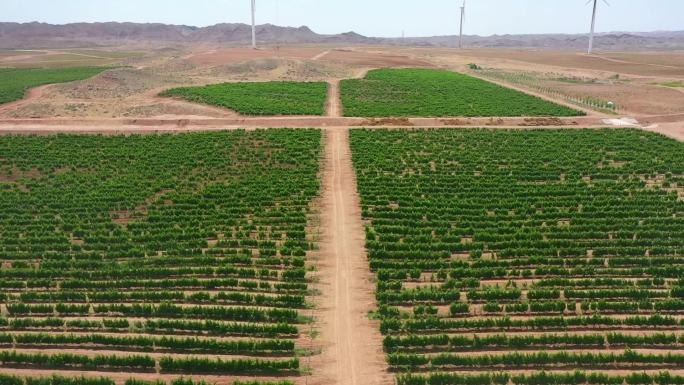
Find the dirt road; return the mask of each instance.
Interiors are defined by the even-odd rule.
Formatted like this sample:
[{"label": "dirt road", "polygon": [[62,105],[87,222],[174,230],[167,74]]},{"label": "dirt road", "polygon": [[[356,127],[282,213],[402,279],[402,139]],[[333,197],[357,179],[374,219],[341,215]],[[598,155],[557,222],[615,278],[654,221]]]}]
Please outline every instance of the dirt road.
[{"label": "dirt road", "polygon": [[326,151],[323,178],[322,215],[321,222],[323,235],[318,266],[321,292],[320,307],[317,316],[321,325],[322,352],[320,365],[314,367],[312,383],[324,385],[380,385],[393,383],[392,375],[388,371],[382,348],[382,340],[377,323],[368,319],[368,312],[375,307],[374,288],[364,246],[364,232],[349,145],[349,130],[344,128],[325,131]]},{"label": "dirt road", "polygon": [[329,80],[328,94],[327,109],[327,117],[341,117],[339,86],[339,80]]},{"label": "dirt road", "polygon": [[317,61],[324,57],[330,53],[330,50],[328,50],[323,52],[322,52],[318,54],[311,58],[312,61]]}]

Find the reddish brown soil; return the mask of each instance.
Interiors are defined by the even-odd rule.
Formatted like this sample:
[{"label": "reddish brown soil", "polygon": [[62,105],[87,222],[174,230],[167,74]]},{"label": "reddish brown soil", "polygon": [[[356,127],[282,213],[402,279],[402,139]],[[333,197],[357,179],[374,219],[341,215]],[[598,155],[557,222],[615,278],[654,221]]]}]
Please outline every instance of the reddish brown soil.
[{"label": "reddish brown soil", "polygon": [[204,52],[194,53],[185,57],[185,59],[196,65],[207,66],[213,66],[237,63],[249,60],[264,58],[305,59],[310,59],[326,50],[322,48],[311,48],[289,47],[278,48],[270,47],[255,49],[248,48],[228,48],[212,50]]},{"label": "reddish brown soil", "polygon": [[684,142],[684,122],[677,122],[673,123],[657,123],[651,126],[647,126],[645,129],[648,131],[656,132],[664,135],[674,139],[680,141]]},{"label": "reddish brown soil", "polygon": [[529,63],[571,68],[575,68],[604,71],[611,73],[617,73],[644,76],[677,77],[684,77],[684,56],[680,53],[659,52],[658,56],[670,57],[669,62],[676,63],[680,57],[679,65],[662,64],[662,59],[657,60],[645,54],[634,53],[629,56],[624,55],[612,58],[610,53],[605,53],[590,56],[576,51],[564,50],[530,50],[498,49],[468,49],[461,52],[464,56],[522,61]]},{"label": "reddish brown soil", "polygon": [[432,67],[433,64],[423,60],[410,57],[404,55],[390,54],[379,52],[369,52],[354,50],[335,49],[331,51],[319,60],[358,66],[383,67]]},{"label": "reddish brown soil", "polygon": [[684,113],[684,92],[681,92],[674,88],[661,87],[647,84],[643,84],[621,83],[623,84],[571,84],[557,85],[556,88],[578,96],[588,95],[605,100],[609,100],[614,102],[619,106],[620,110],[630,114],[643,115]]}]

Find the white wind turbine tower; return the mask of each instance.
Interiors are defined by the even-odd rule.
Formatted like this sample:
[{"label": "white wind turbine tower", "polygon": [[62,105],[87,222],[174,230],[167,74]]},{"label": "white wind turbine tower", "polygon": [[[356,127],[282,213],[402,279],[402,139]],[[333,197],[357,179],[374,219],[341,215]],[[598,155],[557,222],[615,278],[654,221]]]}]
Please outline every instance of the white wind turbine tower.
[{"label": "white wind turbine tower", "polygon": [[[593,0],[593,8],[591,27],[590,34],[588,53],[589,54],[591,54],[593,50],[594,38],[595,30],[596,18],[597,12],[598,0]],[[602,1],[607,5],[610,6],[610,4],[605,0]],[[591,3],[592,1],[592,0],[587,1],[587,5]]]},{"label": "white wind turbine tower", "polygon": [[255,49],[257,48],[256,41],[256,23],[255,16],[256,0],[251,0],[251,11],[252,31],[252,48]]},{"label": "white wind turbine tower", "polygon": [[460,8],[461,11],[460,24],[459,47],[461,50],[463,47],[463,29],[465,18],[465,10],[466,0],[463,0],[463,4]]}]

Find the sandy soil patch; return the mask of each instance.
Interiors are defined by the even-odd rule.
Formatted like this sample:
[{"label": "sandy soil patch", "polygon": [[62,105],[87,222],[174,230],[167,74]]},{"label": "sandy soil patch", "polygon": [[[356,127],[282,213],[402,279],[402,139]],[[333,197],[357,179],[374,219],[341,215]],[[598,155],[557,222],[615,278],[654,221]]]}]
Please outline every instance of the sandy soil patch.
[{"label": "sandy soil patch", "polygon": [[393,54],[378,52],[368,52],[357,50],[335,49],[320,60],[323,61],[328,61],[358,66],[383,67],[429,67],[433,66],[430,62],[408,56],[397,54]]},{"label": "sandy soil patch", "polygon": [[679,92],[677,89],[636,83],[619,83],[617,84],[557,84],[554,86],[565,92],[579,96],[586,95],[615,102],[619,107],[621,112],[626,113],[642,115],[667,114],[684,113],[684,92]]},{"label": "sandy soil patch", "polygon": [[209,66],[222,65],[241,62],[261,58],[278,58],[301,59],[309,59],[320,53],[325,52],[325,49],[321,48],[293,47],[266,47],[255,50],[250,48],[226,48],[194,53],[183,57],[193,64],[204,66]]},{"label": "sandy soil patch", "polygon": [[[684,65],[662,65],[649,62],[650,56],[641,55],[637,53],[632,54],[628,59],[624,57],[611,60],[611,54],[589,55],[580,52],[567,50],[537,50],[493,49],[468,49],[463,51],[463,55],[478,58],[486,58],[521,61],[528,63],[547,65],[559,67],[576,68],[601,71],[611,73],[616,73],[643,76],[684,77]],[[670,53],[662,52],[657,55],[671,57],[673,62],[682,55],[678,53]]]}]

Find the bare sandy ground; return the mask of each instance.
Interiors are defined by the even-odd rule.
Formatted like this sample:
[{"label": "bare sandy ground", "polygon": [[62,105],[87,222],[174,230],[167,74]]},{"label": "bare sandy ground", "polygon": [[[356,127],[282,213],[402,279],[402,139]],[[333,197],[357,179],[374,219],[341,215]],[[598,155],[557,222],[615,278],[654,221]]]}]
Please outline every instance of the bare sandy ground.
[{"label": "bare sandy ground", "polygon": [[[684,77],[684,55],[680,52],[659,52],[655,55],[644,53],[615,54],[607,52],[594,55],[587,55],[582,52],[566,50],[500,49],[465,49],[459,54],[472,58],[485,58],[496,59],[505,61],[509,60],[539,65],[600,71],[608,73],[617,73],[640,76],[674,77],[679,78]],[[450,51],[441,49],[432,51],[437,55],[442,55]],[[668,59],[667,64],[663,64],[663,57]]]},{"label": "bare sandy ground", "polygon": [[677,122],[675,123],[661,123],[648,126],[644,128],[645,130],[662,134],[676,140],[684,142],[684,122]]},{"label": "bare sandy ground", "polygon": [[364,246],[365,238],[352,162],[347,129],[332,129],[325,132],[326,145],[323,178],[322,215],[322,227],[323,235],[318,266],[322,295],[319,299],[320,306],[317,316],[320,322],[323,352],[314,364],[314,383],[322,385],[336,384],[341,385],[368,385],[393,384],[393,377],[388,371],[382,348],[382,339],[377,322],[369,320],[367,313],[375,308],[374,289]]},{"label": "bare sandy ground", "polygon": [[184,59],[194,64],[205,66],[222,65],[241,62],[259,58],[271,58],[308,59],[326,51],[326,48],[308,47],[265,47],[255,50],[251,48],[243,48],[238,47],[234,48],[225,48],[206,51],[195,52],[185,56]]},{"label": "bare sandy ground", "polygon": [[428,61],[416,58],[408,55],[393,53],[388,53],[380,51],[374,51],[363,49],[352,48],[348,49],[334,49],[320,60],[347,64],[346,65],[378,67],[432,67],[434,65]]}]

